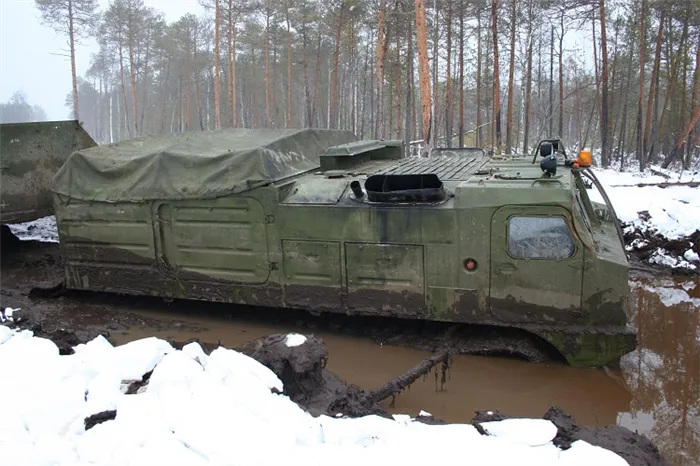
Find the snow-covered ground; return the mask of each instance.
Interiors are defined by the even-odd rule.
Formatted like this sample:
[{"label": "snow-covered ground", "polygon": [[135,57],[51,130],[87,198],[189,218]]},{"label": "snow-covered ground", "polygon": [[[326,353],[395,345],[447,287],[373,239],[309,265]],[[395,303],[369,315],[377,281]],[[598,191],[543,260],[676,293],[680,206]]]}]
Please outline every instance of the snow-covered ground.
[{"label": "snow-covered ground", "polygon": [[[282,391],[282,382],[265,366],[234,350],[219,348],[207,356],[195,342],[178,351],[163,340],[152,337],[113,347],[103,336],[75,347],[75,354],[61,356],[54,342],[33,336],[30,331],[17,332],[0,325],[0,400],[0,465],[155,465],[244,465],[437,464],[522,465],[627,465],[626,461],[611,451],[578,440],[566,451],[551,444],[557,429],[550,421],[541,419],[515,419],[481,424],[491,435],[481,435],[471,424],[427,425],[403,415],[390,419],[373,416],[354,419],[310,416],[286,396],[272,391]],[[108,410],[116,410],[116,417],[85,430],[84,418]],[[125,394],[127,381],[137,380],[153,369],[149,382],[135,394]],[[289,343],[304,345],[299,336],[291,335]]]},{"label": "snow-covered ground", "polygon": [[[700,188],[684,185],[661,187],[656,184],[663,183],[687,183],[700,182],[700,173],[694,172],[674,173],[655,166],[644,172],[620,172],[613,170],[594,170],[609,197],[618,217],[625,225],[625,233],[636,230],[644,234],[663,237],[667,240],[677,240],[687,238],[700,228]],[[656,248],[648,259],[650,263],[669,267],[696,270],[700,265],[700,256],[692,249],[693,243],[680,257],[670,253],[662,248]],[[646,240],[637,237],[626,249],[631,250],[647,246]],[[596,188],[588,190],[590,196],[594,201],[605,203]],[[658,175],[663,172],[666,176]]]},{"label": "snow-covered ground", "polygon": [[33,221],[17,224],[12,224],[8,225],[13,234],[22,240],[31,241],[51,242],[58,243],[58,234],[55,216],[47,216]]},{"label": "snow-covered ground", "polygon": [[[660,234],[669,239],[676,239],[689,236],[700,227],[700,188],[687,186],[661,187],[652,184],[665,183],[700,183],[700,173],[686,172],[682,174],[668,172],[669,179],[651,172],[619,172],[612,170],[595,170],[596,175],[603,185],[621,221],[633,225],[641,230]],[[596,202],[605,202],[595,188],[588,191]],[[639,212],[649,212],[650,219],[646,220],[640,219]]]}]

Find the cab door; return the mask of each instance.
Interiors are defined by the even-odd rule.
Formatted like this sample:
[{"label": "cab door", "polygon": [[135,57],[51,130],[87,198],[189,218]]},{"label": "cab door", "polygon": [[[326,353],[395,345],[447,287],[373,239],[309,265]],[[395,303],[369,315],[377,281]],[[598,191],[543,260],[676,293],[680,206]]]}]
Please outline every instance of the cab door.
[{"label": "cab door", "polygon": [[582,319],[581,303],[584,256],[583,245],[573,229],[571,214],[567,209],[556,206],[506,206],[497,210],[492,217],[491,239],[490,306],[494,318],[507,323],[532,323],[547,324],[576,323]]}]

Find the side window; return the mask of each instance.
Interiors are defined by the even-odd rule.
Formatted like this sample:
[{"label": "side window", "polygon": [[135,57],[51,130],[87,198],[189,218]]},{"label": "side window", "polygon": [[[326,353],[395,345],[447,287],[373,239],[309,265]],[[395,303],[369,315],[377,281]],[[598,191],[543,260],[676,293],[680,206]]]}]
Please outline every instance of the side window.
[{"label": "side window", "polygon": [[567,223],[563,217],[514,216],[509,218],[508,229],[508,254],[515,258],[526,259],[547,259],[558,260],[570,258],[575,252],[574,242]]}]

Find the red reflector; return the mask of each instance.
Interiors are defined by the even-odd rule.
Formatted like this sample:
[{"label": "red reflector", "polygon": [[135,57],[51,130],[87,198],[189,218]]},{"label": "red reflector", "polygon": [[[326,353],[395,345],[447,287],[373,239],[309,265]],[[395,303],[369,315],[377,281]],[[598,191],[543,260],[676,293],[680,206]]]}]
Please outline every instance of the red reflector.
[{"label": "red reflector", "polygon": [[477,265],[476,261],[472,259],[467,259],[466,261],[465,259],[464,265],[465,269],[469,271],[472,271],[476,269]]}]

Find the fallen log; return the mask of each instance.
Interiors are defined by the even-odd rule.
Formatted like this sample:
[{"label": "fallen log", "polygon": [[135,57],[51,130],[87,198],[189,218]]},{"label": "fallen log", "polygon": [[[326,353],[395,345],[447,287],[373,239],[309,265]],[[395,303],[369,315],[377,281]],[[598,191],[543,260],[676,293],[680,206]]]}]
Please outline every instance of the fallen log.
[{"label": "fallen log", "polygon": [[370,404],[378,402],[390,397],[394,397],[422,376],[430,372],[434,366],[442,362],[443,364],[443,376],[442,383],[444,384],[446,371],[449,366],[450,350],[442,350],[437,353],[425,359],[413,368],[402,374],[392,379],[387,383],[376,389],[366,392],[365,398]]}]

